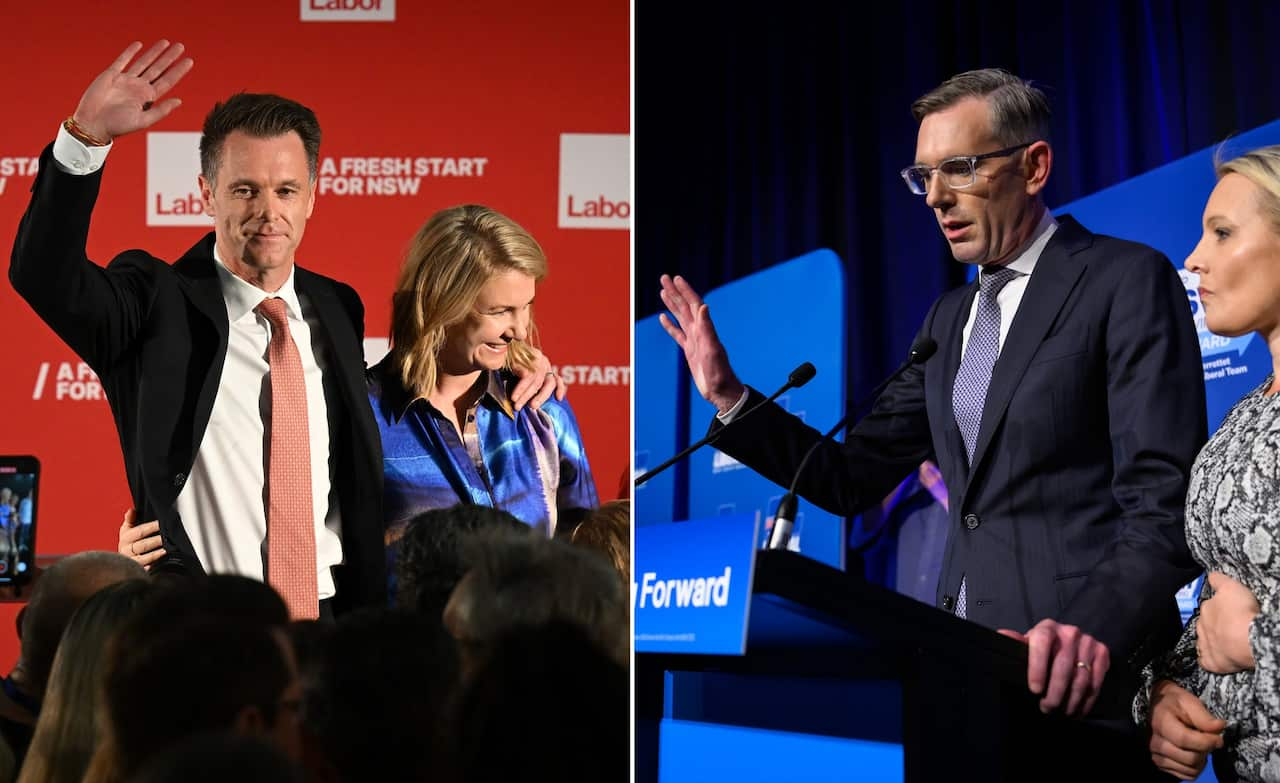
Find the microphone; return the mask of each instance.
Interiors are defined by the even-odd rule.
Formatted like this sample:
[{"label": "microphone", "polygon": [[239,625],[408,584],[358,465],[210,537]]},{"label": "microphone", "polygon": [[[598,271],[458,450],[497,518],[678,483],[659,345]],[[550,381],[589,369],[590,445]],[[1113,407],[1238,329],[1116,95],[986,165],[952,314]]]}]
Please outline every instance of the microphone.
[{"label": "microphone", "polygon": [[742,413],[727,424],[686,448],[653,469],[643,474],[634,481],[634,486],[638,487],[696,450],[719,439],[728,428],[737,424],[763,405],[774,400],[787,390],[805,385],[816,376],[816,369],[812,363],[805,362],[793,370],[789,375],[786,383],[766,399]]},{"label": "microphone", "polygon": [[809,461],[823,443],[831,439],[854,413],[860,410],[869,402],[873,402],[888,385],[899,377],[910,367],[924,363],[937,351],[937,343],[933,338],[925,336],[918,340],[912,345],[907,358],[898,368],[874,388],[872,392],[847,410],[844,416],[828,431],[806,451],[794,475],[789,489],[780,500],[775,514],[773,527],[767,549],[786,549],[790,538],[798,504],[796,490],[800,478]]}]

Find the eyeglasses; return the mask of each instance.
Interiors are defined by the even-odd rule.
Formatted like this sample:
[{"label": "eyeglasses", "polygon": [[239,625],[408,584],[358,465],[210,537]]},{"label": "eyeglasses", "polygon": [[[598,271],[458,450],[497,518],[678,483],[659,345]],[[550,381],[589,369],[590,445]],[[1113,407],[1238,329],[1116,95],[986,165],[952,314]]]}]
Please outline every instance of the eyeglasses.
[{"label": "eyeglasses", "polygon": [[921,165],[910,166],[901,170],[900,174],[913,194],[926,195],[934,172],[939,172],[947,186],[952,189],[963,189],[972,185],[976,180],[976,168],[978,161],[1007,156],[1034,143],[1028,142],[980,155],[952,157],[943,161],[936,167]]}]

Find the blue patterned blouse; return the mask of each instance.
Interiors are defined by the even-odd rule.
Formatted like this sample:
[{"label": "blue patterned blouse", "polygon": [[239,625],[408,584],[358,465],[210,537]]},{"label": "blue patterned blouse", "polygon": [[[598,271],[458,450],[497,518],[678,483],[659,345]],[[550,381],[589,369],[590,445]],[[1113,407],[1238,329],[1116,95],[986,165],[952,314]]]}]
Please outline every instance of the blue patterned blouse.
[{"label": "blue patterned blouse", "polygon": [[406,390],[386,358],[367,372],[370,399],[380,431],[384,458],[384,515],[391,597],[395,596],[395,568],[398,558],[398,543],[409,520],[421,512],[467,503],[501,508],[548,536],[554,533],[560,511],[587,509],[598,507],[598,497],[576,420],[567,402],[550,399],[537,412],[527,406],[515,413],[506,392],[512,378],[505,372],[490,372],[488,388],[468,414],[461,439],[452,423],[426,399],[416,399]]}]

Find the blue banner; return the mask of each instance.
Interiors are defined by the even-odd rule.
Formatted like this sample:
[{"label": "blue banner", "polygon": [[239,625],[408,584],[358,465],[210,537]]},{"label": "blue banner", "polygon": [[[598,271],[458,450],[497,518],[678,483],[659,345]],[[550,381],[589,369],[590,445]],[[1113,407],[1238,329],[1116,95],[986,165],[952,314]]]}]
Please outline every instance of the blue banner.
[{"label": "blue banner", "polygon": [[[767,395],[784,382],[790,372],[804,360],[814,363],[818,375],[802,388],[791,390],[777,400],[779,405],[821,431],[829,429],[845,411],[845,357],[846,317],[844,268],[840,260],[831,250],[817,250],[727,284],[704,296],[738,377]],[[689,461],[689,515],[694,518],[744,513],[755,513],[763,523],[759,542],[763,545],[784,489],[712,447],[693,454]],[[805,556],[843,570],[846,547],[844,519],[801,500],[789,546]],[[705,434],[715,412],[690,381],[689,434],[694,440]]]},{"label": "blue banner", "polygon": [[634,645],[636,652],[723,654],[744,654],[751,590],[759,525],[754,513],[635,528],[633,584]]},{"label": "blue banner", "polygon": [[1280,121],[1275,121],[1232,138],[1222,146],[1202,150],[1054,210],[1071,214],[1092,231],[1142,242],[1164,252],[1180,272],[1200,340],[1210,433],[1216,430],[1228,410],[1248,392],[1261,383],[1272,369],[1267,346],[1252,333],[1233,338],[1213,334],[1207,329],[1197,290],[1198,276],[1183,269],[1183,263],[1200,239],[1203,208],[1216,183],[1213,160],[1216,154],[1222,161],[1264,145],[1280,143]]},{"label": "blue banner", "polygon": [[[682,390],[681,366],[684,361],[676,344],[662,328],[656,315],[636,322],[634,333],[634,421],[642,425],[634,427],[633,478],[655,467],[689,444],[677,437],[678,424],[679,396]],[[676,512],[676,474],[685,467],[678,464],[644,484],[633,488],[634,525],[639,526],[670,521],[677,516],[688,516],[683,510]]]}]

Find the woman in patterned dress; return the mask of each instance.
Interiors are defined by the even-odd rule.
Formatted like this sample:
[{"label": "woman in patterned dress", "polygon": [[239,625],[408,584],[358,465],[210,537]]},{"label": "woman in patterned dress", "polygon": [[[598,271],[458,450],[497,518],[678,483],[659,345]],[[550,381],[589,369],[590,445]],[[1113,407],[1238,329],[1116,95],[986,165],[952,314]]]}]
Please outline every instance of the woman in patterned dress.
[{"label": "woman in patterned dress", "polygon": [[[1134,718],[1152,726],[1150,749],[1156,766],[1183,779],[1195,779],[1211,753],[1219,780],[1280,781],[1280,512],[1280,371],[1273,374],[1234,406],[1193,465],[1187,500],[1186,531],[1191,552],[1208,573],[1198,607],[1176,646],[1147,665],[1134,705]],[[1209,330],[1225,337],[1257,333],[1270,348],[1273,368],[1280,367],[1280,145],[1254,151],[1217,166],[1218,182],[1204,210],[1202,239],[1184,265],[1200,277],[1200,298]]]}]

